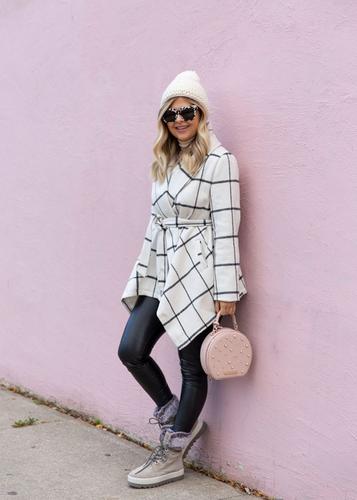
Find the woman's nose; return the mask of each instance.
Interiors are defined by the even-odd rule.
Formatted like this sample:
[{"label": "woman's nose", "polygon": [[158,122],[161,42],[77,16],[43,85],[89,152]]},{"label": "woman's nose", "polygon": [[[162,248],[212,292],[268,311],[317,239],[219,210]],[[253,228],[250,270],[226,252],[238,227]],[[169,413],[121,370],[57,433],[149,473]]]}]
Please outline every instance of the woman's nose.
[{"label": "woman's nose", "polygon": [[176,120],[174,120],[180,122],[184,121],[181,115],[179,114],[176,115]]}]

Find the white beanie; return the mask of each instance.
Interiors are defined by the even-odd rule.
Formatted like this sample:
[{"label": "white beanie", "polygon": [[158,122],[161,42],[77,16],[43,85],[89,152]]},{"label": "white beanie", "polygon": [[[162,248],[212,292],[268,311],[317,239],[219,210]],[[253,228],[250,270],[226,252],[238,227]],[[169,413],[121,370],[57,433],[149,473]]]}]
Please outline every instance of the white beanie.
[{"label": "white beanie", "polygon": [[172,98],[181,96],[191,98],[197,101],[204,110],[208,118],[209,111],[209,103],[206,91],[200,83],[200,79],[196,71],[191,70],[187,70],[178,74],[167,87],[164,92],[161,99],[160,110],[166,102]]}]

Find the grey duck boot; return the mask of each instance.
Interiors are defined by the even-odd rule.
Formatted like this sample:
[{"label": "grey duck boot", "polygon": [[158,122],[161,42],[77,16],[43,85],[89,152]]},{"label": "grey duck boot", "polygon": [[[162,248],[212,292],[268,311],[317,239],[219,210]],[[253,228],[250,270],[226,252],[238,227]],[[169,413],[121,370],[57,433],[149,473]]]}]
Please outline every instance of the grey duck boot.
[{"label": "grey duck boot", "polygon": [[166,429],[161,441],[161,444],[155,448],[145,463],[132,471],[128,475],[128,482],[129,486],[137,488],[145,488],[158,486],[167,483],[178,480],[183,479],[184,475],[184,468],[183,459],[195,441],[199,438],[206,428],[205,421],[197,420],[190,433],[180,431],[176,432],[169,428]]}]

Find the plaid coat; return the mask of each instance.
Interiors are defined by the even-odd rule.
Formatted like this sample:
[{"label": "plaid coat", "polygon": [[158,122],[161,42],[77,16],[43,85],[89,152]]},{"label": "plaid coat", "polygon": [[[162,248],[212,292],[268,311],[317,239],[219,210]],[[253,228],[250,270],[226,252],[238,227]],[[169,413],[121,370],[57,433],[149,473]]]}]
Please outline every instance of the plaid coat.
[{"label": "plaid coat", "polygon": [[142,247],[133,267],[120,300],[131,313],[139,294],[158,298],[160,302],[156,313],[167,333],[178,348],[182,349],[201,332],[214,322],[215,315],[214,300],[231,301],[238,301],[248,292],[240,264],[238,232],[240,221],[239,169],[235,156],[221,145],[214,133],[210,130],[211,138],[210,151],[196,175],[192,176],[178,163],[162,184],[156,181],[152,183],[152,203],[151,212]]}]

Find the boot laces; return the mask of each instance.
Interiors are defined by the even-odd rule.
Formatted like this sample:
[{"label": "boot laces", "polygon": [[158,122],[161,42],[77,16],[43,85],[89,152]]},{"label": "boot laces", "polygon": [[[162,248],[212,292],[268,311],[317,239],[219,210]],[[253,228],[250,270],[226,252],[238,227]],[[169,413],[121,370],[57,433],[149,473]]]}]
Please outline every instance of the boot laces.
[{"label": "boot laces", "polygon": [[165,462],[167,458],[167,454],[168,448],[162,445],[158,445],[153,451],[149,459],[152,462],[158,463],[161,462]]},{"label": "boot laces", "polygon": [[158,418],[154,417],[150,417],[148,421],[151,424],[158,425],[156,424],[160,425],[160,420]]},{"label": "boot laces", "polygon": [[154,417],[150,417],[148,421],[151,424],[155,425],[159,425],[160,430],[163,430],[169,427],[172,424],[169,422],[165,422],[165,423],[160,420],[160,418]]},{"label": "boot laces", "polygon": [[148,421],[151,424],[155,425],[159,425],[159,427],[161,431],[167,427],[169,426],[169,424],[163,423],[161,422],[159,418],[154,417],[150,417]]}]

